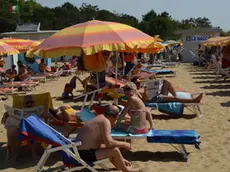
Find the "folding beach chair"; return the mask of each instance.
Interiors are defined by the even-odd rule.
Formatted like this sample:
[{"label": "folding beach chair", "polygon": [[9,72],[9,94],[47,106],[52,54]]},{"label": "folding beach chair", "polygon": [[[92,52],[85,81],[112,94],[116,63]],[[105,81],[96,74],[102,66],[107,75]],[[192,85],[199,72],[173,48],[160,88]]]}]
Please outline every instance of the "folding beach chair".
[{"label": "folding beach chair", "polygon": [[215,66],[216,71],[216,75],[215,80],[217,80],[221,78],[225,78],[224,79],[230,78],[230,67],[228,68],[222,68],[221,64],[219,63],[215,60],[213,60],[213,62]]},{"label": "folding beach chair", "polygon": [[[161,83],[160,80],[150,80],[146,81],[147,88],[148,92],[147,91],[148,97],[149,101],[150,100],[159,94],[160,84]],[[174,112],[173,108],[177,108],[176,107],[178,104],[179,108],[181,107],[182,103],[169,102],[165,103],[153,103],[145,102],[145,105],[152,108],[152,109],[156,109],[160,111],[161,107],[167,108],[167,104],[169,108],[172,109],[172,113]],[[192,112],[198,116],[201,117],[203,114],[201,110],[200,105],[203,105],[202,101],[201,103],[183,103],[184,108],[185,107]],[[180,98],[190,99],[194,98],[200,94],[202,93],[191,93],[179,91],[177,91],[177,96]],[[169,96],[172,96],[170,93]],[[180,109],[179,110],[180,112]]]},{"label": "folding beach chair", "polygon": [[54,129],[42,121],[37,117],[34,115],[30,115],[29,117],[25,118],[22,119],[20,123],[19,136],[19,141],[21,142],[31,138],[37,141],[45,142],[48,146],[44,152],[40,160],[34,170],[35,172],[42,171],[46,162],[48,159],[51,153],[56,152],[60,152],[64,165],[70,169],[63,169],[63,171],[69,171],[67,172],[73,171],[80,170],[85,168],[93,172],[97,172],[97,170],[93,167],[97,165],[98,165],[107,170],[109,169],[102,163],[104,163],[110,160],[108,158],[106,159],[94,162],[86,162],[82,160],[78,152],[77,146],[81,146],[81,142],[73,142],[65,137]]}]

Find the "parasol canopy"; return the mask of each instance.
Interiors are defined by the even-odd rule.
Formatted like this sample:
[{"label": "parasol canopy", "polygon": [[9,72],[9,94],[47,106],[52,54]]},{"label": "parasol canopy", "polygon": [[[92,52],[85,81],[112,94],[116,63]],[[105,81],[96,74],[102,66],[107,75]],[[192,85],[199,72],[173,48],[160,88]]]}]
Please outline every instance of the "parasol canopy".
[{"label": "parasol canopy", "polygon": [[35,41],[29,40],[27,40],[15,38],[2,38],[4,39],[0,39],[0,42],[3,42],[8,44],[9,45],[10,45],[16,49],[21,52],[25,52],[30,49],[30,47],[33,43]]},{"label": "parasol canopy", "polygon": [[212,37],[214,38],[210,38],[207,40],[202,42],[201,44],[205,46],[224,46],[228,44],[229,42],[230,44],[230,37]]},{"label": "parasol canopy", "polygon": [[153,37],[152,37],[137,29],[127,25],[119,23],[102,21],[97,20],[94,20],[74,25],[66,28],[54,34],[48,38],[37,47],[38,50],[35,53],[36,55],[44,57],[51,57],[49,58],[65,55],[71,56],[76,55],[81,55],[82,51],[83,51],[85,55],[89,55],[97,53],[103,51],[103,50],[112,51],[126,50],[126,46],[127,47],[134,50],[136,46],[143,44],[149,44],[154,41]]},{"label": "parasol canopy", "polygon": [[35,57],[34,56],[34,52],[37,51],[37,46],[41,44],[45,39],[41,39],[43,40],[34,41],[34,43],[32,44],[30,49],[26,52],[26,56],[29,58]]},{"label": "parasol canopy", "polygon": [[3,42],[0,42],[0,55],[9,54],[7,55],[19,54],[20,52],[18,50],[11,46]]}]

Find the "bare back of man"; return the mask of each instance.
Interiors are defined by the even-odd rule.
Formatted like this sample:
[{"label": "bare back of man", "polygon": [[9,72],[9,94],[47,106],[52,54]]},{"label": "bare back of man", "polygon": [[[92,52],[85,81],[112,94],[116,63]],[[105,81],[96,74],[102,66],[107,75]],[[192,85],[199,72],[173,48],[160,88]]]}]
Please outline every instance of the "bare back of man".
[{"label": "bare back of man", "polygon": [[122,171],[125,172],[138,172],[142,170],[138,169],[135,169],[132,167],[130,162],[124,159],[119,149],[120,148],[124,148],[130,150],[132,146],[128,143],[114,140],[111,136],[111,127],[110,120],[106,119],[104,115],[100,115],[85,124],[81,129],[76,139],[76,141],[80,141],[83,143],[82,144],[79,148],[79,153],[82,159],[86,161],[90,161],[91,162],[104,159],[106,158],[110,158],[111,163],[117,168]]}]

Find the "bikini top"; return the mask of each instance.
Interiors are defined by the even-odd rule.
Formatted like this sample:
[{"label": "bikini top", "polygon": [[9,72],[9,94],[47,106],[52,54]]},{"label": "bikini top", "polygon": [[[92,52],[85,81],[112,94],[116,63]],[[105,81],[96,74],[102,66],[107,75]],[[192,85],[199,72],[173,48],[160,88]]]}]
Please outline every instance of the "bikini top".
[{"label": "bikini top", "polygon": [[138,112],[149,112],[149,109],[145,108],[143,109],[139,109],[129,110],[128,112],[131,117],[133,114],[133,113]]}]

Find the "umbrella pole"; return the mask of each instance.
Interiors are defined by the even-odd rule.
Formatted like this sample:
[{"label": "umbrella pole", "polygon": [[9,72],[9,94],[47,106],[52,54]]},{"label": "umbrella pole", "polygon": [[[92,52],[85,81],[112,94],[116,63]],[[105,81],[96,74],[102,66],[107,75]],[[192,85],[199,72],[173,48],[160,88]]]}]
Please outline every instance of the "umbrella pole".
[{"label": "umbrella pole", "polygon": [[[97,85],[97,89],[100,89],[99,78],[99,74],[100,73],[96,72]],[[98,98],[98,103],[101,104],[101,98]]]},{"label": "umbrella pole", "polygon": [[115,83],[117,86],[118,80],[118,53],[116,51],[116,60],[115,73]]}]

